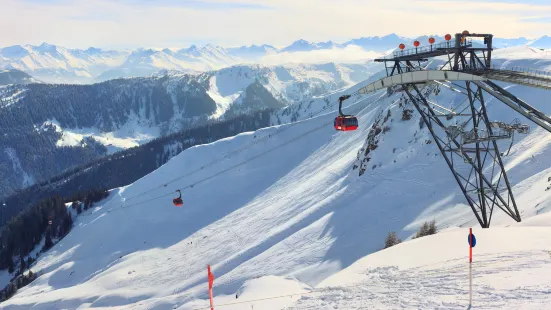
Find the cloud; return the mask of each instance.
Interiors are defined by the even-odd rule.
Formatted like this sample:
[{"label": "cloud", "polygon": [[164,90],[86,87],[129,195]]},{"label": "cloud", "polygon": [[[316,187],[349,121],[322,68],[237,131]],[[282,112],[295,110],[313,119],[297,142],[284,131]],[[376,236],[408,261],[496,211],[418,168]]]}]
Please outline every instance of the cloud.
[{"label": "cloud", "polygon": [[521,19],[522,22],[541,23],[551,23],[551,15],[547,15],[549,16],[537,17],[529,17]]},{"label": "cloud", "polygon": [[130,48],[156,46],[186,47],[203,41],[224,46],[236,46],[267,43],[277,46],[287,45],[298,39],[318,42],[330,40],[341,42],[354,38],[395,33],[403,36],[416,37],[420,35],[454,33],[467,29],[472,32],[491,33],[499,37],[537,37],[551,33],[551,24],[542,19],[525,20],[531,17],[551,16],[551,1],[528,0],[493,2],[473,0],[469,2],[454,0],[394,0],[390,1],[370,0],[210,0],[158,0],[45,0],[2,0],[2,18],[0,22],[0,46],[19,44],[39,44],[44,41],[72,48],[86,48],[90,46],[109,48]]},{"label": "cloud", "polygon": [[156,1],[148,0],[115,0],[114,2],[127,5],[138,5],[152,7],[178,7],[194,9],[212,10],[253,9],[268,9],[272,6],[251,2],[247,2],[212,0],[208,1],[202,0],[154,0]]},{"label": "cloud", "polygon": [[258,63],[269,66],[295,63],[316,64],[332,62],[341,63],[361,63],[381,56],[381,53],[370,52],[363,50],[360,46],[350,45],[345,48],[336,48],[323,50],[319,50],[296,52],[287,52],[269,55],[265,56],[258,61]]}]

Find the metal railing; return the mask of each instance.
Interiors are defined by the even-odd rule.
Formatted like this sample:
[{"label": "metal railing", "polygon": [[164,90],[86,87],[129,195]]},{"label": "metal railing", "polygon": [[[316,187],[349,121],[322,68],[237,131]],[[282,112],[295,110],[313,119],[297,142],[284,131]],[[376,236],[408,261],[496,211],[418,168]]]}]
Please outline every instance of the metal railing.
[{"label": "metal railing", "polygon": [[493,65],[489,68],[465,66],[462,71],[473,74],[488,77],[486,78],[524,85],[550,89],[551,87],[551,71],[547,71],[529,68],[524,68],[515,66],[511,67],[505,67],[497,65]]},{"label": "metal railing", "polygon": [[[442,49],[454,48],[456,43],[456,39],[431,45],[408,49],[395,51],[390,55],[385,56],[384,59],[391,59],[406,56],[413,55],[430,52]],[[472,47],[472,39],[467,39],[459,44],[463,47]]]},{"label": "metal railing", "polygon": [[530,76],[538,78],[543,78],[550,79],[551,81],[551,71],[547,71],[529,68],[516,67],[504,68],[500,68],[493,68],[491,69],[504,70],[511,71],[521,73],[524,75]]},{"label": "metal railing", "polygon": [[[547,78],[551,79],[551,71],[540,70],[538,69],[520,67],[516,66],[508,67],[505,66],[492,64],[488,69],[499,71],[507,72],[508,71],[518,73],[522,73],[523,75],[535,77]],[[478,67],[471,66],[469,64],[463,68],[466,70],[486,70],[486,68],[482,68],[479,64]]]}]

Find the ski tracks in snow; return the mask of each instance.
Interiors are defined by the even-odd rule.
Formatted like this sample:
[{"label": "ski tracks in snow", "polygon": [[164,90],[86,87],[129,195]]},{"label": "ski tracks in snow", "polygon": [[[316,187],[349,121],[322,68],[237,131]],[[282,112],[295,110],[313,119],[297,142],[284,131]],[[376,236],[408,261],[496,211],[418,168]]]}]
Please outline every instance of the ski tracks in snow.
[{"label": "ski tracks in snow", "polygon": [[[395,266],[379,267],[365,270],[359,282],[355,286],[337,287],[324,287],[316,289],[317,293],[302,296],[292,307],[285,308],[286,310],[307,309],[468,309],[468,259],[464,257],[440,263],[401,270]],[[477,309],[545,309],[551,302],[551,278],[547,277],[551,271],[551,258],[548,251],[532,250],[522,252],[490,254],[474,256],[473,265],[473,306]],[[526,273],[530,274],[530,279],[526,279]],[[531,284],[525,286],[522,282]]]}]

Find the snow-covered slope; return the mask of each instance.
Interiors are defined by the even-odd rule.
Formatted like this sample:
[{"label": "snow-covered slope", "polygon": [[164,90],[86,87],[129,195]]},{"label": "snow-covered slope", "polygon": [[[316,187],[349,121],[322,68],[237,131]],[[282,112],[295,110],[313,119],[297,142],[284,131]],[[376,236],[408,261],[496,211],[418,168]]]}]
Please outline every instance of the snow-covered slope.
[{"label": "snow-covered slope", "polygon": [[547,51],[543,51],[538,48],[536,48],[529,46],[519,46],[517,47],[505,48],[494,51],[492,60],[493,66],[500,68],[505,68],[505,69],[514,67],[528,69],[535,69],[545,71],[551,71],[551,52]]},{"label": "snow-covered slope", "polygon": [[[328,112],[297,123],[271,127],[188,149],[152,173],[124,188],[115,189],[103,204],[79,217],[71,233],[38,261],[32,270],[42,272],[40,277],[2,305],[7,309],[32,309],[101,307],[113,309],[195,309],[208,306],[206,265],[210,264],[215,275],[215,303],[236,302],[258,296],[291,295],[284,303],[277,302],[275,310],[290,305],[300,297],[283,288],[288,286],[300,292],[307,291],[369,254],[381,250],[387,232],[395,230],[402,239],[412,236],[423,221],[435,219],[440,228],[477,227],[476,221],[435,145],[425,143],[430,137],[425,128],[420,129],[418,115],[407,121],[401,120],[400,93],[387,97],[386,91],[347,100],[345,112],[358,115],[360,127],[354,132],[335,132],[333,127],[334,103],[340,94],[354,92],[367,81],[346,90],[341,90],[294,107],[276,117],[284,122],[294,116],[300,119],[320,111]],[[510,155],[504,158],[522,217],[528,223],[530,217],[551,211],[551,191],[547,190],[551,173],[551,136],[540,129],[533,129],[528,136],[518,136]],[[372,124],[381,116],[388,116],[385,124],[390,128],[378,136],[378,148],[372,151],[368,168],[361,177],[354,167]],[[509,91],[551,115],[551,106],[544,104],[549,92],[520,86],[508,86]],[[477,251],[492,240],[491,232],[506,231],[515,222],[497,210],[489,232],[478,235]],[[434,243],[422,243],[439,237],[428,237],[395,247],[408,252],[427,249],[451,239],[455,244],[456,233],[452,231]],[[525,242],[533,233],[514,234],[519,261],[526,261],[526,251],[550,245],[544,241]],[[489,117],[509,122],[518,116],[509,108],[488,98]],[[457,95],[444,89],[439,95],[430,99],[448,107],[456,105]],[[182,189],[184,204],[181,208],[173,207],[171,200],[176,189]],[[464,296],[464,289],[449,288],[443,293],[454,294],[451,303]],[[481,251],[491,259],[500,248],[490,247]],[[463,253],[466,243],[464,229],[457,233]],[[537,60],[525,59],[524,67],[537,67]],[[401,265],[403,260],[389,261],[401,268],[409,268],[417,265]],[[447,256],[433,258],[438,263],[459,252],[451,251]],[[534,252],[532,257],[543,261],[543,254]],[[391,288],[387,293],[395,297],[400,292]],[[402,270],[387,268],[391,274],[399,274]],[[456,279],[453,268],[445,276]],[[499,296],[504,288],[498,286],[494,296]],[[409,283],[405,281],[395,284],[402,288]],[[385,269],[378,274],[385,278]],[[543,295],[543,288],[535,293]]]},{"label": "snow-covered slope", "polygon": [[351,64],[347,65],[332,63],[315,65],[295,64],[290,64],[278,66],[263,66],[257,65],[235,66],[216,71],[209,78],[209,95],[218,105],[217,115],[223,114],[239,97],[246,89],[250,85],[257,80],[277,99],[285,103],[297,103],[315,97],[320,97],[337,90],[351,86],[365,79],[381,69],[381,65],[372,63],[366,64]]},{"label": "snow-covered slope", "polygon": [[[359,260],[349,267],[325,280],[288,308],[281,309],[394,309],[398,308],[417,309],[467,309],[469,304],[469,295],[468,266],[469,256],[467,239],[469,231],[465,229],[450,229],[435,235],[409,241],[367,256]],[[549,309],[551,302],[551,222],[550,214],[543,214],[530,219],[526,222],[506,228],[502,227],[485,230],[474,228],[473,233],[476,238],[476,245],[473,249],[473,288],[472,307],[478,309]]]}]

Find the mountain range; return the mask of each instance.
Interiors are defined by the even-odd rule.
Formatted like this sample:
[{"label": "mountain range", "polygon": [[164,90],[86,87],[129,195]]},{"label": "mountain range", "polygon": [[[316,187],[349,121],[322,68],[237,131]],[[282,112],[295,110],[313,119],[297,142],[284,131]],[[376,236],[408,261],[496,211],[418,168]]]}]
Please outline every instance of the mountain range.
[{"label": "mountain range", "polygon": [[350,65],[329,63],[320,65],[291,65],[281,66],[239,65],[202,73],[189,73],[167,69],[149,77],[115,79],[90,85],[65,85],[42,83],[0,86],[0,128],[3,133],[0,138],[0,198],[8,195],[19,189],[44,181],[65,171],[113,153],[138,146],[160,137],[195,128],[209,122],[229,119],[267,109],[280,109],[294,103],[300,103],[356,83],[378,70],[376,65]]},{"label": "mountain range", "polygon": [[[366,51],[381,53],[394,49],[401,43],[411,45],[414,40],[418,39],[422,44],[426,44],[428,36],[413,38],[402,37],[395,34],[390,34],[385,36],[365,37],[350,40],[343,43],[336,43],[331,41],[315,43],[304,40],[298,40],[286,47],[278,48],[267,44],[225,48],[209,44],[201,47],[193,45],[188,48],[177,49],[167,48],[160,49],[142,48],[131,50],[114,51],[91,47],[85,50],[81,49],[71,49],[46,43],[37,46],[29,45],[18,45],[0,48],[0,69],[16,69],[30,74],[39,80],[52,83],[92,83],[105,81],[113,78],[147,76],[164,69],[169,70],[184,70],[190,73],[201,71],[216,70],[238,64],[257,63],[262,63],[265,58],[274,55],[283,55],[301,52],[313,52],[321,50],[338,49],[344,49],[351,46],[356,46]],[[494,47],[499,48],[508,46],[525,45],[540,48],[551,48],[551,37],[544,36],[534,40],[530,40],[523,37],[514,39],[494,38]],[[443,36],[434,36],[437,41],[443,41]]]}]

